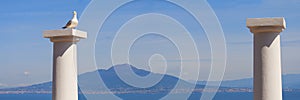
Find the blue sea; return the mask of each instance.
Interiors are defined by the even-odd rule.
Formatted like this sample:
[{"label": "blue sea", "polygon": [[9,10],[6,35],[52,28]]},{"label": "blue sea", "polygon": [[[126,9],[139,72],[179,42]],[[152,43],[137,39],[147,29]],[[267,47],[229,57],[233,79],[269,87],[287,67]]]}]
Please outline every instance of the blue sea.
[{"label": "blue sea", "polygon": [[[0,94],[0,100],[51,100],[51,94]],[[246,93],[242,92],[244,93],[217,93],[213,100],[253,100],[252,93]],[[299,100],[300,96],[300,92],[287,92],[283,94],[283,100]],[[191,100],[199,100],[199,97],[197,96],[196,96],[188,98]],[[81,94],[79,97],[79,100],[85,100],[85,99]],[[135,96],[134,94],[128,95],[128,94],[125,96]],[[149,100],[153,100],[154,99],[148,98]],[[142,100],[147,100],[147,98],[146,98]],[[104,94],[103,96],[105,96]],[[180,96],[179,94],[178,96]]]}]

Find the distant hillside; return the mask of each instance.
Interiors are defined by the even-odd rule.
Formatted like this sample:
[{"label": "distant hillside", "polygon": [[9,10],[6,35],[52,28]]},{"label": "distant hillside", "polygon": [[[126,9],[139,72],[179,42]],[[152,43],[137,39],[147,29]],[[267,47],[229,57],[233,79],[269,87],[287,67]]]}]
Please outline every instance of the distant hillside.
[{"label": "distant hillside", "polygon": [[[180,81],[180,82],[184,83],[182,88],[190,88],[190,86],[194,86],[191,83],[184,81],[173,76],[152,73],[155,77],[156,76],[162,76],[163,78],[154,86],[147,88],[137,88],[129,85],[125,83],[118,77],[116,73],[116,69],[120,70],[120,72],[127,73],[125,69],[129,68],[138,75],[141,76],[145,76],[149,74],[150,74],[151,72],[140,69],[137,69],[137,68],[127,64],[122,64],[124,65],[120,65],[114,66],[107,70],[100,70],[92,72],[85,73],[81,75],[79,75],[79,83],[81,87],[88,91],[104,91],[104,87],[99,87],[96,83],[96,85],[92,83],[99,81],[94,79],[97,79],[94,74],[100,75],[105,84],[107,88],[109,88],[111,92],[120,93],[120,91],[131,93],[136,93],[148,91],[148,93],[157,93],[161,94],[161,96],[168,93],[175,87],[176,83]],[[45,82],[47,83],[43,83],[25,87],[12,88],[6,89],[0,89],[0,91],[51,91],[52,89],[52,82]],[[202,88],[205,86],[201,85],[197,85],[196,88]],[[159,96],[156,97],[160,98]]]},{"label": "distant hillside", "polygon": [[[101,91],[105,90],[105,87],[102,87],[97,84],[92,84],[98,81],[93,79],[98,79],[98,78],[94,76],[101,76],[102,80],[104,80],[105,86],[109,88],[111,92],[126,91],[138,91],[142,89],[134,87],[133,87],[123,82],[117,75],[115,69],[122,70],[119,72],[123,72],[126,73],[125,69],[127,68],[131,68],[131,70],[140,76],[145,76],[149,74],[150,74],[151,72],[136,68],[136,67],[126,64],[122,64],[124,65],[118,65],[114,66],[107,70],[100,70],[92,72],[85,73],[78,76],[80,86],[85,90],[94,91]],[[178,81],[182,82],[186,87],[192,86],[194,86],[190,83],[173,76],[152,73],[154,76],[163,76],[163,78],[159,83],[152,87],[143,89],[143,90],[147,90],[153,92],[151,93],[159,92],[163,92],[168,93],[170,89],[174,88],[174,87]],[[14,88],[2,89],[0,89],[0,91],[51,91],[52,89],[52,82],[44,82],[46,83],[37,84],[30,86]],[[220,87],[237,88],[251,88],[253,87],[252,83],[253,79],[252,78],[248,78],[246,79],[223,81]],[[292,74],[288,75],[283,75],[283,88],[288,89],[300,89],[300,74]],[[199,81],[197,86],[196,84],[196,88],[200,89],[204,87],[206,83],[205,81]]]},{"label": "distant hillside", "polygon": [[[140,99],[140,97],[147,98],[151,98],[151,100],[159,99],[166,95],[170,93],[173,88],[175,87],[178,82],[182,82],[184,86],[179,89],[175,91],[178,93],[185,93],[188,91],[194,91],[190,97],[191,98],[198,98],[200,97],[206,82],[203,81],[198,83],[195,88],[190,86],[195,86],[190,83],[173,76],[152,73],[148,71],[143,70],[127,64],[120,65],[114,66],[109,69],[105,70],[99,70],[82,74],[78,76],[80,86],[79,93],[81,93],[81,89],[83,90],[82,92],[95,94],[96,93],[105,94],[109,92],[113,93],[117,96],[123,99],[128,99],[133,100]],[[151,87],[147,88],[139,88],[131,86],[122,81],[117,75],[116,70],[126,75],[128,72],[124,69],[131,69],[135,73],[141,77],[146,75],[151,74],[155,76],[162,76],[163,78],[155,85]],[[227,81],[223,81],[221,87],[219,88],[219,92],[251,92],[252,84],[252,78],[248,78],[250,79],[246,79]],[[8,93],[17,94],[22,93],[51,93],[52,89],[52,81],[25,87],[12,88],[4,89],[0,89],[0,93],[7,93],[6,91],[12,91]],[[284,88],[296,89],[300,89],[300,75],[284,75],[283,78]],[[100,75],[105,85],[101,86],[98,82],[97,84],[99,75]],[[81,98],[84,98],[83,94],[78,96]],[[105,90],[106,86],[109,90]],[[215,89],[213,85],[212,88]]]},{"label": "distant hillside", "polygon": [[[118,77],[116,73],[116,69],[126,74],[128,72],[124,71],[128,68],[132,68],[130,69],[135,73],[140,76],[145,76],[151,73],[151,72],[140,69],[137,69],[136,67],[126,64],[122,64],[124,65],[120,65],[114,66],[107,70],[98,70],[98,73],[92,72],[86,73],[79,76],[80,81],[79,82],[83,87],[86,83],[87,85],[88,86],[94,85],[92,84],[90,85],[88,82],[98,81],[93,79],[99,79],[95,77],[95,74],[99,74],[107,87],[111,89],[120,88],[125,88],[123,87],[134,89],[138,89],[138,88],[130,86],[125,83]],[[193,84],[184,81],[173,76],[167,75],[158,74],[152,73],[154,77],[155,76],[159,77],[161,76],[163,77],[161,81],[157,84],[155,86],[148,88],[144,88],[147,89],[151,89],[164,87],[162,88],[168,88],[172,89],[176,84],[179,80],[181,82],[188,87],[189,86]],[[203,87],[202,85],[198,85],[197,87]],[[104,87],[102,87],[97,88],[100,89]],[[94,86],[93,89],[96,89]],[[84,87],[87,88],[89,88],[88,87]]]},{"label": "distant hillside", "polygon": [[[193,86],[193,85],[189,83],[172,76],[152,73],[155,76],[161,76],[163,77],[161,81],[155,85],[151,87],[147,88],[139,88],[131,86],[122,81],[116,74],[116,70],[119,70],[119,72],[124,72],[125,75],[127,73],[126,69],[129,68],[135,73],[140,76],[145,76],[151,73],[151,72],[140,69],[137,69],[137,68],[130,65],[124,64],[123,65],[119,65],[109,68],[111,69],[105,70],[98,70],[98,73],[92,72],[84,74],[79,76],[80,82],[79,80],[80,85],[86,89],[96,91],[103,90],[103,87],[99,87],[94,84],[88,83],[86,82],[91,82],[98,81],[93,79],[99,79],[94,77],[95,75],[99,73],[107,88],[109,88],[111,92],[116,93],[114,94],[124,99],[138,99],[135,97],[140,97],[138,96],[131,96],[121,95],[125,93],[129,94],[140,95],[143,97],[150,98],[154,100],[162,97],[169,93],[176,85],[177,82],[182,82],[184,86],[182,89],[187,89],[191,87],[189,86]],[[202,88],[205,86],[201,85],[197,85],[196,87],[198,88]],[[148,94],[155,94],[155,96],[151,95]],[[147,94],[149,95],[144,95]]]},{"label": "distant hillside", "polygon": [[[100,93],[104,93],[108,92],[102,87],[97,84],[92,84],[98,81],[96,77],[94,76],[100,75],[105,84],[106,87],[117,96],[118,96],[123,99],[140,99],[139,97],[155,99],[157,99],[161,98],[167,94],[176,86],[177,82],[182,82],[183,86],[177,91],[175,91],[181,93],[179,92],[185,93],[190,90],[194,89],[193,85],[192,84],[172,76],[152,73],[155,76],[162,76],[163,78],[158,83],[151,87],[147,88],[139,88],[131,86],[125,83],[118,77],[116,73],[116,69],[120,70],[120,72],[126,74],[127,72],[121,70],[125,70],[127,68],[131,68],[131,70],[140,76],[145,76],[151,73],[151,72],[143,70],[137,68],[127,64],[122,64],[124,65],[120,65],[114,66],[107,70],[100,70],[92,72],[85,73],[81,75],[79,75],[79,83],[80,85],[79,92],[81,92],[81,88],[85,88],[83,92]],[[43,83],[25,87],[12,88],[6,89],[0,89],[0,93],[2,91],[14,91],[11,93],[51,93],[52,87],[52,82],[45,82],[47,83]],[[196,85],[195,89],[196,88],[201,89],[205,86],[201,85]],[[193,97],[198,97],[200,96],[199,92],[197,93],[193,93]],[[135,95],[133,96],[127,96],[129,95]]]},{"label": "distant hillside", "polygon": [[[283,84],[283,88],[286,89],[300,89],[300,74],[287,74],[289,75],[284,75],[282,76]],[[252,88],[253,86],[253,78],[245,78],[247,79],[234,80],[226,81],[222,81],[221,86],[224,87],[230,87],[247,88]],[[200,82],[196,82],[201,85],[205,85],[206,83],[206,81],[198,81]]]}]

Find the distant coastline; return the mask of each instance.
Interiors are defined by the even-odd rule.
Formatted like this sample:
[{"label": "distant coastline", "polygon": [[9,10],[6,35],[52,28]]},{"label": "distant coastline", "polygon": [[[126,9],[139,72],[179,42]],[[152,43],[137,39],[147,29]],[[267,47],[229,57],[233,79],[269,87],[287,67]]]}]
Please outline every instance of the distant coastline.
[{"label": "distant coastline", "polygon": [[[115,94],[156,94],[163,93],[169,91],[170,91],[170,89],[166,89],[152,90],[142,90],[130,91],[126,91],[126,89],[123,90],[125,91],[94,91],[78,92],[81,94],[112,94],[110,93]],[[26,91],[22,90],[10,91],[6,91],[0,90],[0,94],[52,94],[52,91],[32,91],[28,90]],[[253,92],[253,90],[249,88],[230,88],[226,89],[220,89],[216,92],[223,93],[240,93],[249,92],[247,93]],[[210,92],[214,90],[215,89],[209,89],[205,91],[201,88],[202,89],[198,88],[200,89],[175,89],[176,92],[171,92],[171,94],[183,94],[192,91],[195,93]],[[284,92],[300,92],[300,89],[283,89]]]}]

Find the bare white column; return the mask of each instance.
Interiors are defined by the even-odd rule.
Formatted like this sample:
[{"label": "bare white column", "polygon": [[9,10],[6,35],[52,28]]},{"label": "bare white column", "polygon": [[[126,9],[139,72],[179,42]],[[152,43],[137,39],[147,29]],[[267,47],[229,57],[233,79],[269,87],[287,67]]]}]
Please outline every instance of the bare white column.
[{"label": "bare white column", "polygon": [[73,29],[68,29],[70,30],[50,30],[44,31],[44,37],[46,38],[50,38],[51,42],[55,43],[54,44],[53,51],[53,81],[52,96],[52,100],[78,100],[78,94],[77,73],[77,47],[76,43],[82,38],[86,38],[87,37],[87,33],[85,32]]},{"label": "bare white column", "polygon": [[280,37],[280,32],[282,32],[286,27],[286,26],[284,18],[249,18],[251,19],[247,19],[247,26],[254,35],[254,100],[282,100],[282,89],[281,68],[281,58]]}]

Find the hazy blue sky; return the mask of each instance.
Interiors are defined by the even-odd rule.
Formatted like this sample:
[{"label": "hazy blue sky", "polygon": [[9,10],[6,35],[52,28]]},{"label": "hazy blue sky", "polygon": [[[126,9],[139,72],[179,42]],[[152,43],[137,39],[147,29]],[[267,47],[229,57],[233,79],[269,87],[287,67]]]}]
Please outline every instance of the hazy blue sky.
[{"label": "hazy blue sky", "polygon": [[[49,40],[42,37],[42,30],[59,29],[70,19],[73,10],[76,10],[80,15],[91,0],[22,0],[7,0],[0,3],[0,34],[2,35],[0,38],[0,86],[17,86],[43,82],[51,80],[52,60],[52,45]],[[287,29],[282,34],[282,66],[284,74],[300,74],[300,64],[299,60],[300,42],[299,26],[300,18],[300,0],[211,0],[208,1],[218,17],[224,31],[227,48],[227,66],[224,79],[236,79],[252,77],[252,35],[246,27],[246,18],[259,17],[285,17],[287,22]],[[133,53],[131,62],[139,68],[148,69],[146,64],[149,60],[143,60],[156,51],[166,54],[167,61],[170,68],[170,74],[177,72],[171,68],[178,68],[178,58],[172,56],[177,55],[176,47],[169,41],[163,37],[155,35],[148,35],[137,40],[137,44],[134,44],[130,53]],[[201,27],[193,27],[193,20],[184,20],[188,17],[179,9],[170,7],[162,7],[161,10],[177,16],[177,19],[182,19],[184,23],[191,23],[188,27],[194,32],[201,32],[198,34],[192,34],[198,47],[200,56],[201,70],[200,79],[205,79],[210,66],[210,47]],[[112,65],[105,63],[108,55],[103,53],[108,49],[106,43],[112,40],[112,33],[113,27],[108,25],[103,38],[98,36],[96,46],[96,60],[99,60],[99,67],[104,68],[108,68]],[[151,10],[151,5],[146,1],[138,6],[132,7],[136,9],[128,10],[120,10],[123,16],[117,16],[111,19],[122,19],[117,17],[132,16],[129,14]],[[80,73],[90,71],[90,69],[85,69],[81,67],[79,70]],[[193,59],[184,59],[185,62],[198,62]],[[150,6],[150,9],[139,9],[145,6]],[[120,20],[112,20],[112,26]],[[175,35],[175,37],[183,37],[180,35]],[[89,29],[80,29],[87,31]]]}]

